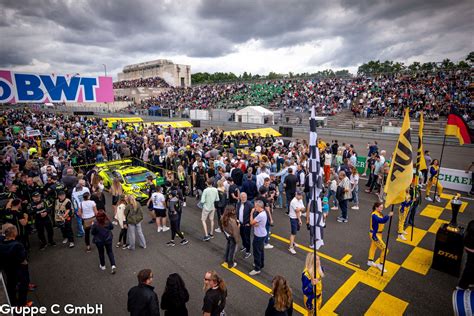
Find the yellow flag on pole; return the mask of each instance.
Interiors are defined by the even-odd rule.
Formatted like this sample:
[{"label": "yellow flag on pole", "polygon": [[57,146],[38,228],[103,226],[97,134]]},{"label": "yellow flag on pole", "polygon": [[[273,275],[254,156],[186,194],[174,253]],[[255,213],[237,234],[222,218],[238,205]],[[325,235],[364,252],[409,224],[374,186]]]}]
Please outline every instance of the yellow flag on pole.
[{"label": "yellow flag on pole", "polygon": [[385,207],[403,202],[406,195],[406,191],[409,187],[413,178],[413,153],[411,141],[409,111],[408,107],[405,111],[405,113],[400,135],[393,155],[391,164],[384,191],[386,195]]},{"label": "yellow flag on pole", "polygon": [[419,182],[419,171],[428,169],[427,168],[426,161],[424,155],[423,136],[424,120],[423,116],[423,112],[421,112],[419,124],[418,146],[417,156],[416,167],[416,176],[415,174],[416,184],[420,183]]}]

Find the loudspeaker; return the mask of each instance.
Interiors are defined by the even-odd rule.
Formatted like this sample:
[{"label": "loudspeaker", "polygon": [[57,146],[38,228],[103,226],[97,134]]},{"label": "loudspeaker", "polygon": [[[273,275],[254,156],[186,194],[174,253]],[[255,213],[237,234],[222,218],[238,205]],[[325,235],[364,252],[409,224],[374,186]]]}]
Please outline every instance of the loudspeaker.
[{"label": "loudspeaker", "polygon": [[94,115],[94,112],[92,111],[76,111],[72,113],[75,115],[91,116]]},{"label": "loudspeaker", "polygon": [[433,256],[432,268],[452,275],[458,277],[460,273],[463,254],[463,241],[464,229],[461,227],[454,228],[444,223],[437,231]]},{"label": "loudspeaker", "polygon": [[281,133],[283,137],[293,137],[293,128],[291,127],[280,126],[279,128],[279,132]]},{"label": "loudspeaker", "polygon": [[200,120],[191,120],[191,122],[194,128],[195,127],[199,127],[197,128],[201,127]]}]

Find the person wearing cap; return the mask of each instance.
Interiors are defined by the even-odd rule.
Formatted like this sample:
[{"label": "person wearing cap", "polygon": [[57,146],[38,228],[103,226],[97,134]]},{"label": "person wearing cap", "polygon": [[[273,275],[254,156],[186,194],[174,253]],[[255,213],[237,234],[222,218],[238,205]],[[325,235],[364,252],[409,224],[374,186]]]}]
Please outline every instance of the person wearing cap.
[{"label": "person wearing cap", "polygon": [[32,201],[29,205],[29,214],[35,217],[35,224],[39,238],[41,243],[40,250],[44,250],[47,246],[45,234],[45,229],[47,233],[47,237],[49,245],[54,246],[56,245],[53,238],[54,234],[53,227],[50,216],[52,210],[51,206],[47,201],[42,199],[40,192],[34,192],[32,195]]},{"label": "person wearing cap", "polygon": [[303,193],[301,190],[297,190],[294,198],[291,200],[289,210],[290,226],[291,230],[290,237],[290,245],[288,250],[292,255],[296,254],[295,247],[295,240],[297,232],[299,231],[302,224],[301,215],[305,210],[303,199]]},{"label": "person wearing cap", "polygon": [[72,220],[73,214],[71,201],[66,197],[66,193],[63,191],[58,191],[58,197],[55,202],[55,220],[56,224],[61,230],[62,235],[64,239],[62,243],[66,245],[69,241],[69,248],[74,248],[74,240],[72,226]]},{"label": "person wearing cap", "polygon": [[228,191],[228,195],[229,199],[228,198],[229,203],[227,204],[235,206],[239,198],[240,194],[239,186],[235,183],[233,178],[231,177],[227,177],[227,181],[229,185]]}]

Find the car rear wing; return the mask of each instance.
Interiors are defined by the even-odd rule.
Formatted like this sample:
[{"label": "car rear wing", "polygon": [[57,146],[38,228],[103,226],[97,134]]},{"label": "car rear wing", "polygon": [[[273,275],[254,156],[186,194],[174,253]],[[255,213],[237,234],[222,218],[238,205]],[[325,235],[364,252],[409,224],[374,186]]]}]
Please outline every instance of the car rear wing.
[{"label": "car rear wing", "polygon": [[100,163],[96,164],[97,167],[101,168],[113,166],[124,165],[132,164],[132,160],[130,159],[119,159],[121,160],[116,160]]}]

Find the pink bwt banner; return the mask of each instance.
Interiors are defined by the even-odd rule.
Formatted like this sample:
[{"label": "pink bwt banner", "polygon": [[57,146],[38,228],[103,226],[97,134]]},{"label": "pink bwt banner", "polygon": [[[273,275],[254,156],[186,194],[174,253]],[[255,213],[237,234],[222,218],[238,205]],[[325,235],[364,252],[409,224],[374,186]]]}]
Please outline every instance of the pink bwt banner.
[{"label": "pink bwt banner", "polygon": [[4,70],[0,70],[0,103],[35,103],[58,102],[113,102],[114,100],[112,77],[99,76],[95,77],[83,77],[78,74],[74,75],[42,74],[34,74]]}]

